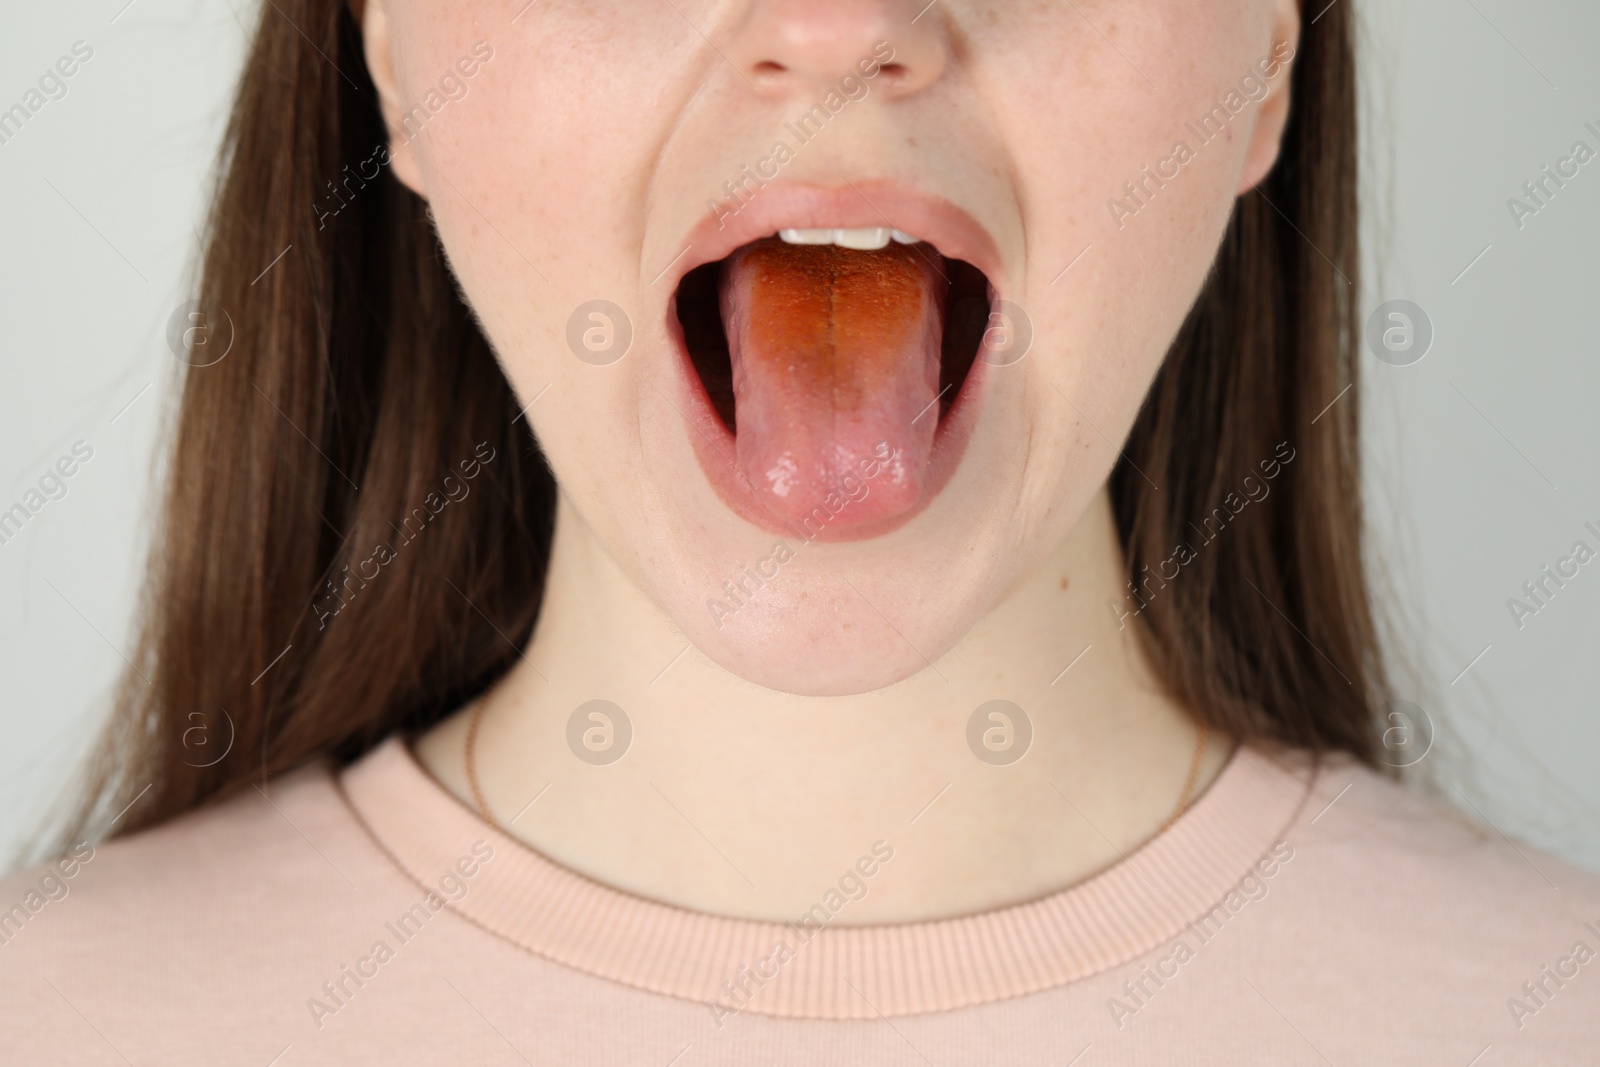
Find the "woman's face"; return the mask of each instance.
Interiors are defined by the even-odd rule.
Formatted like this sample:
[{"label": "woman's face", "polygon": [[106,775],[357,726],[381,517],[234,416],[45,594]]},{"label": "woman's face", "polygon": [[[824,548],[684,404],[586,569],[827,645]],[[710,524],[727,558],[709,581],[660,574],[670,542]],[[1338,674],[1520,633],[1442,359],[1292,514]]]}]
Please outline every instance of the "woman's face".
[{"label": "woman's face", "polygon": [[1299,27],[1293,0],[720,0],[367,0],[368,59],[384,97],[394,173],[428,200],[450,263],[515,389],[580,527],[695,645],[738,676],[806,695],[868,691],[910,676],[952,646],[1060,544],[1102,487],[1161,360],[1203,281],[1236,197],[1270,168],[1287,110],[1287,73]]}]

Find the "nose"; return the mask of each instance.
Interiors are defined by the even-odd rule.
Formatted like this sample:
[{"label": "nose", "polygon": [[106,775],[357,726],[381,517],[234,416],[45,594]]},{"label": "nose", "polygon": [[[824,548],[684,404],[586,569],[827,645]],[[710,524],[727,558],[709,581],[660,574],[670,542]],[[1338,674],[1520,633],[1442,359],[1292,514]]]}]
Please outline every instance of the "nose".
[{"label": "nose", "polygon": [[923,0],[754,0],[726,55],[758,92],[774,97],[825,92],[836,87],[846,74],[869,80],[892,98],[903,98],[924,90],[942,75],[948,50],[937,8]]}]

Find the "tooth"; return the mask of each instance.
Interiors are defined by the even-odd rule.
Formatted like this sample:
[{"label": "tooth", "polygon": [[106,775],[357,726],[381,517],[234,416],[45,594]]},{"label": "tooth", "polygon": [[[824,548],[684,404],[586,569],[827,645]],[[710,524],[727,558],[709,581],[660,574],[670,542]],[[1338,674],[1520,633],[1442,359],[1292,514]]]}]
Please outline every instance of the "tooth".
[{"label": "tooth", "polygon": [[913,244],[920,243],[920,238],[918,238],[898,229],[892,229],[891,236],[895,242],[905,244]]},{"label": "tooth", "polygon": [[780,239],[786,243],[804,245],[833,244],[836,231],[831,229],[783,229],[779,231]]},{"label": "tooth", "polygon": [[916,243],[916,239],[897,230],[879,227],[873,228],[794,228],[779,230],[780,239],[786,243],[802,245],[832,244],[856,250],[876,250],[886,247],[892,238],[903,243]]},{"label": "tooth", "polygon": [[837,229],[833,231],[833,241],[836,245],[857,250],[874,250],[886,247],[890,240],[890,229],[881,228]]}]

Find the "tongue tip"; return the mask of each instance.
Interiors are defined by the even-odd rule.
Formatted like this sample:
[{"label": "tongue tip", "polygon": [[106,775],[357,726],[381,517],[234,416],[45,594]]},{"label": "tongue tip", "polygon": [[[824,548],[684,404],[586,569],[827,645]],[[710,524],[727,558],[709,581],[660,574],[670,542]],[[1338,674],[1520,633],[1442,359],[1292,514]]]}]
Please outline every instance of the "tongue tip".
[{"label": "tongue tip", "polygon": [[805,471],[786,453],[769,462],[750,465],[745,469],[761,473],[751,481],[766,508],[782,521],[800,526],[810,536],[824,529],[834,532],[881,524],[916,509],[923,500],[929,449],[891,448],[885,441],[874,447],[856,450],[836,443],[828,466]]}]

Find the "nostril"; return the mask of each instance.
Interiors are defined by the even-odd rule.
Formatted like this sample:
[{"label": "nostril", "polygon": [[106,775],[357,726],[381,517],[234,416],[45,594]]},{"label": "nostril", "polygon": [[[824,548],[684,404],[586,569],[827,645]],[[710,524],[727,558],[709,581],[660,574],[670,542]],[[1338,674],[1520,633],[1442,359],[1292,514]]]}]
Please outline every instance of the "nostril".
[{"label": "nostril", "polygon": [[887,63],[880,66],[880,74],[887,75],[894,80],[898,80],[903,78],[909,73],[904,64],[898,63]]},{"label": "nostril", "polygon": [[787,69],[782,64],[769,60],[763,60],[754,65],[753,72],[760,76],[771,76],[784,73]]}]

